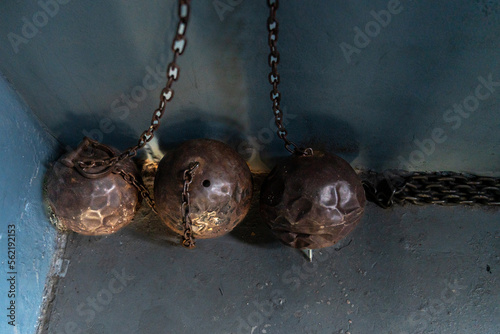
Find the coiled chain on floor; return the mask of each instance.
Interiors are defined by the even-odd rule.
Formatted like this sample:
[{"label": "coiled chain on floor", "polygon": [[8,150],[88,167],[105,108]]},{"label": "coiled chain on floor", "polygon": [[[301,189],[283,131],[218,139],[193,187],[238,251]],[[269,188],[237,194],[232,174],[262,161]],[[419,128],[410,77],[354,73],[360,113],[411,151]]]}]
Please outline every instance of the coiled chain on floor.
[{"label": "coiled chain on floor", "polygon": [[375,184],[365,180],[363,183],[368,201],[369,200],[384,208],[397,204],[409,203],[419,205],[431,204],[444,205],[475,205],[500,206],[500,178],[479,176],[475,175],[452,172],[434,172],[430,173],[420,172],[413,172],[400,175],[385,176],[372,174],[371,177],[379,180]]}]

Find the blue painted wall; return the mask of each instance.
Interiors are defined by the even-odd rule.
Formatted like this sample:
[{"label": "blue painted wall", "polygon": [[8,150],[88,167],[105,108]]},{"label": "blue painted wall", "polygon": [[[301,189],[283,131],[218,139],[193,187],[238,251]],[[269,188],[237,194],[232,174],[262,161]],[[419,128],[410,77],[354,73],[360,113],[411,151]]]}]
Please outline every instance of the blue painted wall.
[{"label": "blue painted wall", "polygon": [[[27,334],[34,333],[40,311],[40,307],[46,278],[54,252],[56,231],[46,218],[42,200],[42,183],[48,162],[55,158],[56,141],[41,125],[26,104],[0,74],[0,144],[2,155],[0,166],[0,210],[1,214],[0,235],[0,255],[1,261],[0,294],[0,333],[12,333]],[[16,267],[9,268],[8,247],[14,247],[9,242],[9,230],[15,230],[15,263],[10,263]],[[11,320],[6,317],[11,300],[15,300],[16,318],[14,328],[6,323]],[[7,279],[15,275],[15,289],[11,290],[11,286]],[[15,297],[9,298],[8,291],[15,291]],[[17,272],[13,275],[6,272]],[[13,224],[16,228],[8,227]]]},{"label": "blue painted wall", "polygon": [[[281,25],[279,44],[282,99],[293,140],[340,153],[358,167],[380,170],[397,167],[421,170],[455,170],[489,174],[500,171],[500,117],[498,111],[500,96],[500,0],[360,0],[356,1],[282,1],[278,15]],[[37,115],[63,143],[75,146],[85,133],[121,148],[135,144],[137,136],[148,126],[151,114],[157,104],[165,67],[171,56],[170,45],[176,25],[175,0],[107,1],[43,0],[2,2],[0,6],[0,68],[22,94]],[[273,135],[269,94],[267,55],[266,1],[216,0],[212,1],[193,1],[192,18],[188,31],[188,49],[180,60],[181,78],[175,85],[176,95],[164,119],[159,138],[166,147],[194,137],[214,137],[229,142],[248,158],[251,152],[246,147],[255,148],[266,165],[271,166],[273,158],[286,153]],[[481,77],[488,81],[489,75],[495,86],[484,87]],[[464,101],[472,112],[462,109]]]}]

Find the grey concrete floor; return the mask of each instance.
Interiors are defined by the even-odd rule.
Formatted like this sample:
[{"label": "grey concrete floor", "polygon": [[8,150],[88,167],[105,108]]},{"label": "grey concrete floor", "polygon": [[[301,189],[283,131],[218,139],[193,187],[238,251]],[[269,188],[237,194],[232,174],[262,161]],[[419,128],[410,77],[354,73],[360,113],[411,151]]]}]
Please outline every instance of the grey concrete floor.
[{"label": "grey concrete floor", "polygon": [[303,254],[276,241],[260,220],[255,204],[246,220],[230,234],[217,239],[198,241],[197,249],[187,250],[178,245],[178,241],[146,207],[142,207],[133,224],[113,235],[105,237],[88,237],[70,234],[64,258],[70,261],[68,270],[58,284],[46,333],[87,333],[91,334],[118,333],[210,333],[305,333],[309,334],[358,333],[362,334],[381,333],[500,333],[500,210],[461,207],[407,206],[384,210],[369,204],[364,218],[353,233],[334,247],[315,252],[315,261],[309,263]]}]

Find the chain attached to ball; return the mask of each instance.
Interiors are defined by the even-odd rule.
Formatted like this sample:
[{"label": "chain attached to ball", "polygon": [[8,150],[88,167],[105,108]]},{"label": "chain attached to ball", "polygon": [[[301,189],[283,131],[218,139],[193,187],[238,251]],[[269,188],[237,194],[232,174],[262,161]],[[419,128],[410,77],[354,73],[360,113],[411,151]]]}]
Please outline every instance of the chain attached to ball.
[{"label": "chain attached to ball", "polygon": [[196,170],[200,165],[198,162],[194,162],[184,171],[183,176],[184,182],[182,194],[182,200],[181,211],[184,228],[183,238],[182,242],[183,246],[190,249],[196,247],[193,235],[191,218],[189,215],[189,208],[190,202],[189,187],[193,180],[194,175]]},{"label": "chain attached to ball", "polygon": [[177,64],[178,56],[183,55],[187,42],[185,36],[190,14],[190,0],[178,0],[178,16],[179,20],[175,36],[172,42],[173,59],[167,68],[167,82],[160,95],[160,104],[153,114],[150,126],[141,134],[137,144],[121,153],[115,149],[87,138],[84,139],[77,149],[60,158],[49,171],[46,178],[47,200],[51,209],[58,219],[62,228],[71,230],[82,234],[97,235],[113,233],[130,223],[139,204],[139,193],[156,213],[155,203],[142,181],[131,159],[142,148],[154,138],[154,133],[158,128],[167,104],[174,97],[173,83],[179,79],[180,68]]},{"label": "chain attached to ball", "polygon": [[139,205],[139,193],[135,186],[122,176],[135,180],[136,184],[141,184],[141,179],[137,169],[131,160],[119,161],[114,166],[100,167],[94,167],[85,169],[78,167],[78,161],[86,159],[106,159],[117,154],[117,150],[85,137],[76,150],[65,155],[55,162],[46,175],[46,196],[52,210],[58,219],[59,226],[65,230],[69,230],[86,235],[103,235],[113,233],[130,223]]},{"label": "chain attached to ball", "polygon": [[167,82],[160,95],[160,102],[158,107],[153,114],[150,126],[140,136],[137,144],[129,148],[120,154],[115,156],[109,157],[105,159],[89,159],[78,161],[78,164],[83,170],[95,167],[107,167],[112,166],[121,161],[136,156],[137,152],[153,139],[155,131],[159,128],[161,119],[165,112],[167,103],[171,101],[174,96],[174,91],[172,88],[173,83],[178,80],[180,73],[180,68],[177,62],[179,56],[183,54],[187,43],[187,40],[185,36],[190,16],[190,4],[191,0],[179,0],[178,5],[178,17],[179,21],[177,25],[177,29],[170,48],[173,52],[173,59],[167,67],[166,75]]},{"label": "chain attached to ball", "polygon": [[310,148],[303,149],[287,138],[288,132],[283,123],[283,112],[280,106],[282,95],[278,88],[280,77],[277,69],[280,59],[280,55],[277,49],[279,26],[276,16],[279,5],[278,0],[268,0],[270,12],[267,22],[269,53],[268,61],[271,71],[268,78],[272,88],[270,95],[278,137],[284,141],[285,147],[292,155],[273,169],[264,182],[261,189],[260,205],[261,215],[276,237],[286,244],[295,248],[308,249],[328,247],[334,244],[353,230],[360,220],[364,211],[365,197],[361,180],[349,164],[339,157],[325,152],[315,152]]},{"label": "chain attached to ball", "polygon": [[[194,247],[194,238],[203,239],[219,237],[231,231],[246,215],[250,207],[252,192],[252,178],[251,173],[244,159],[228,146],[220,141],[208,139],[194,139],[182,144],[172,152],[164,156],[158,166],[154,186],[154,194],[159,215],[168,227],[183,238],[183,244],[189,248]],[[179,194],[181,194],[181,206],[179,211]]]}]

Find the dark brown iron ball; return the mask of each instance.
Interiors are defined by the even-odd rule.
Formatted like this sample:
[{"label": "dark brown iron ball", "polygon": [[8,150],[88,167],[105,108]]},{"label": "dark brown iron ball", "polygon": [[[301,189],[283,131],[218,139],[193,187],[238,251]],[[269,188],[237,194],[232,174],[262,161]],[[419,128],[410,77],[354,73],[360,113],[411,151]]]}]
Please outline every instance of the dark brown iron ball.
[{"label": "dark brown iron ball", "polygon": [[305,248],[314,249],[332,246],[352,231],[359,222],[362,216],[366,199],[361,180],[349,164],[341,158],[332,154],[315,152],[314,156],[292,156],[274,168],[263,183],[261,191],[260,204],[261,215],[272,231],[275,236],[287,245],[296,248]]},{"label": "dark brown iron ball", "polygon": [[[85,235],[104,235],[114,233],[131,222],[139,204],[139,194],[135,187],[126,182],[119,174],[108,173],[104,177],[95,178],[88,178],[81,175],[74,166],[74,161],[81,159],[100,159],[108,157],[110,152],[117,154],[117,150],[106,146],[107,152],[91,146],[87,137],[78,149],[60,158],[47,173],[46,180],[46,197],[51,208],[56,217],[61,228]],[[136,178],[140,179],[137,169],[131,160],[119,162],[116,167],[133,174]],[[89,172],[94,173],[103,172],[102,168],[90,168]],[[105,146],[99,143],[100,147]]]},{"label": "dark brown iron ball", "polygon": [[184,234],[183,213],[181,209],[184,180],[184,171],[194,163],[198,162],[200,166],[196,169],[192,182],[189,186],[190,203],[189,210],[194,237],[203,239],[221,236],[231,231],[246,215],[250,207],[252,192],[252,180],[251,173],[244,159],[228,146],[222,142],[208,139],[196,139],[185,142],[172,152],[166,155],[160,162],[155,179],[154,190],[157,211],[168,227],[180,235]]}]

